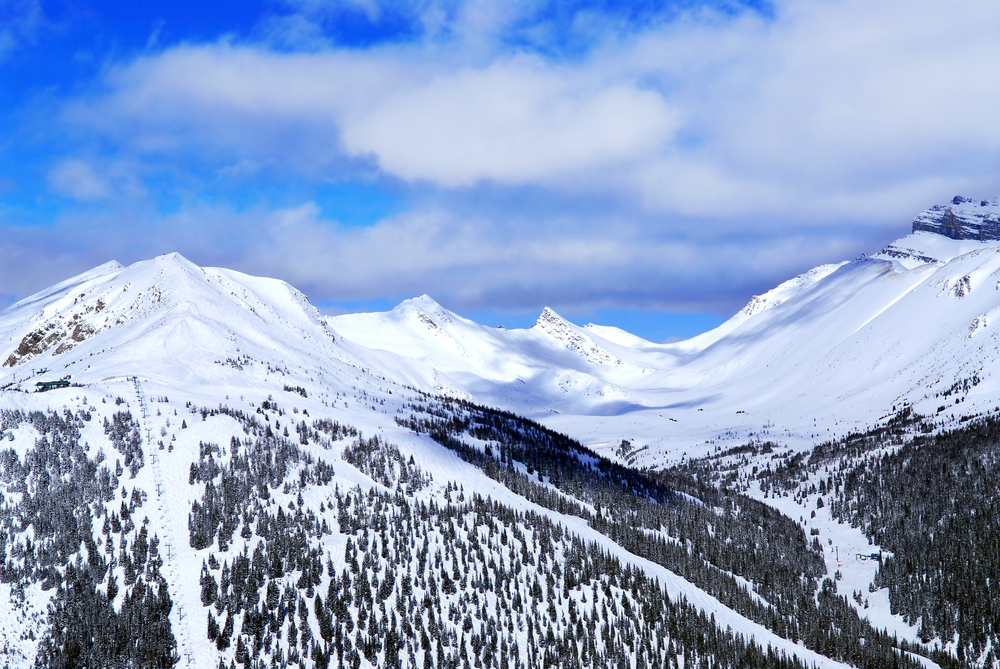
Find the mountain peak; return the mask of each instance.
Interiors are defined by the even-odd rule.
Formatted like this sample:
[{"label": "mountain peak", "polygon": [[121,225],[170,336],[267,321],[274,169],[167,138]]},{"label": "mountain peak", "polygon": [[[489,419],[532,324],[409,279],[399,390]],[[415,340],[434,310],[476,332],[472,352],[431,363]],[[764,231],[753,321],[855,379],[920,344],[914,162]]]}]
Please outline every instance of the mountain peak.
[{"label": "mountain peak", "polygon": [[621,359],[609,353],[584,334],[574,325],[560,316],[549,307],[545,307],[533,327],[539,328],[557,341],[568,350],[575,352],[582,356],[589,362],[596,364],[610,363],[621,365]]},{"label": "mountain peak", "polygon": [[546,305],[536,321],[535,326],[544,329],[547,324],[564,324],[568,322],[559,315],[552,309]]},{"label": "mountain peak", "polygon": [[176,269],[191,273],[199,274],[204,272],[204,268],[191,261],[176,251],[156,256],[147,260],[138,261],[130,265],[128,269],[137,270],[157,268],[161,270],[165,269]]},{"label": "mountain peak", "polygon": [[164,264],[173,263],[171,264],[194,265],[192,262],[178,252],[175,251],[157,256],[151,260],[155,263]]},{"label": "mountain peak", "polygon": [[968,239],[984,241],[993,240],[1000,240],[1000,207],[997,200],[977,200],[958,195],[945,205],[936,205],[920,213],[913,221],[913,232],[924,231],[936,233],[957,240],[964,240]]},{"label": "mountain peak", "polygon": [[412,307],[422,311],[438,311],[444,308],[426,293],[419,296],[407,299],[399,303],[395,309],[404,309],[407,307]]}]

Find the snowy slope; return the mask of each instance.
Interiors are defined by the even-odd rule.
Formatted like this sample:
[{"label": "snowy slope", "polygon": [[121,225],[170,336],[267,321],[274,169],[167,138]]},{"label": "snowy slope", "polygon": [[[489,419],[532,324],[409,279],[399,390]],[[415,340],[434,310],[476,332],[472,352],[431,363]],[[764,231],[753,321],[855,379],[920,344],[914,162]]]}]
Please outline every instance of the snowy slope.
[{"label": "snowy slope", "polygon": [[787,281],[759,296],[753,296],[746,306],[717,328],[677,344],[674,348],[692,352],[699,351],[718,341],[735,330],[743,323],[760,313],[777,306],[810,288],[846,263],[846,262],[822,265]]},{"label": "snowy slope", "polygon": [[460,318],[425,297],[408,301],[388,313],[341,316],[327,319],[331,327],[356,344],[392,352],[430,367],[481,402],[513,408],[596,445],[630,438],[650,447],[639,463],[658,464],[761,434],[780,435],[801,448],[815,442],[818,423],[830,437],[870,425],[905,401],[923,413],[936,414],[941,393],[966,379],[978,378],[961,412],[943,411],[940,418],[950,420],[997,405],[1000,389],[996,379],[998,334],[994,326],[1000,301],[999,241],[950,238],[919,229],[878,253],[849,262],[820,266],[754,299],[721,327],[683,343],[656,345],[614,328],[573,325],[546,308],[535,326],[526,330],[493,330]]},{"label": "snowy slope", "polygon": [[[219,269],[202,269],[175,253],[125,267],[112,262],[26,299],[0,314],[0,436],[27,469],[3,480],[6,504],[35,499],[18,514],[43,504],[53,478],[26,463],[52,457],[61,444],[78,442],[83,449],[61,464],[65,472],[89,462],[112,481],[105,493],[84,492],[74,514],[92,514],[98,552],[107,549],[110,578],[120,587],[113,606],[124,611],[131,581],[125,557],[156,535],[161,567],[144,548],[135,560],[154,592],[161,586],[173,602],[169,618],[181,666],[213,667],[241,656],[236,637],[223,649],[205,635],[206,614],[236,622],[236,632],[253,626],[248,613],[217,613],[204,602],[203,564],[210,558],[235,565],[241,550],[262,546],[260,518],[277,508],[315,514],[336,528],[335,490],[388,491],[375,473],[342,460],[351,438],[317,432],[336,424],[390,441],[401,450],[400,468],[408,460],[434,482],[415,499],[438,504],[461,485],[514,509],[548,519],[658,581],[671,602],[687,601],[747,640],[826,667],[843,666],[782,637],[702,591],[691,582],[628,551],[577,519],[531,503],[468,465],[424,435],[417,435],[396,423],[395,415],[423,397],[416,390],[472,397],[509,397],[511,402],[537,405],[560,393],[569,397],[561,406],[627,406],[636,401],[623,384],[654,372],[635,363],[644,356],[587,328],[577,328],[548,309],[529,331],[491,331],[447,312],[425,297],[408,302],[387,316],[333,320],[356,337],[366,328],[388,334],[387,322],[410,334],[403,338],[392,334],[363,346],[346,338],[286,283]],[[264,498],[248,501],[231,544],[198,547],[191,533],[192,513],[209,492],[191,469],[212,453],[231,466],[255,438],[258,445],[299,430],[302,470],[295,469]],[[14,604],[0,616],[0,646],[11,666],[32,666],[49,604],[59,591],[26,580],[26,590],[3,583],[0,594]],[[25,518],[7,526],[16,565],[29,565],[31,539],[59,544],[59,532],[43,541]],[[340,572],[347,568],[345,533],[319,536],[314,548]],[[67,564],[90,562],[95,550],[71,545]],[[123,416],[135,437],[113,438],[107,425]],[[36,393],[36,383],[66,378],[74,386]],[[525,662],[533,651],[522,631],[511,638]],[[312,467],[319,459],[333,464],[332,479],[324,483]],[[287,637],[274,643],[286,661],[300,652]],[[298,606],[315,640],[323,634],[317,617]],[[585,607],[588,590],[576,605],[596,616],[598,600]],[[326,593],[333,582],[326,571],[315,590]],[[527,400],[518,395],[518,384],[534,389]],[[527,597],[530,580],[519,583]]]},{"label": "snowy slope", "polygon": [[[183,666],[215,667],[240,655],[236,647],[221,648],[205,635],[206,597],[199,577],[210,550],[194,545],[188,519],[210,489],[192,473],[213,443],[220,462],[237,463],[236,450],[284,437],[301,446],[302,470],[242,511],[241,534],[217,556],[232,563],[244,547],[252,552],[264,517],[275,504],[337,524],[332,490],[392,491],[392,487],[363,461],[346,462],[352,437],[377,435],[399,447],[397,473],[409,465],[434,478],[415,492],[418,501],[439,503],[461,487],[556,524],[660,581],[672,602],[687,600],[739,634],[822,666],[841,666],[781,637],[687,579],[627,550],[581,520],[525,498],[396,419],[428,401],[424,393],[466,399],[524,414],[578,439],[602,455],[656,468],[752,441],[773,440],[794,451],[875,423],[905,403],[947,425],[1000,403],[997,361],[1000,309],[1000,242],[983,238],[990,211],[950,236],[924,229],[932,219],[919,219],[914,232],[872,256],[816,268],[756,298],[719,328],[687,342],[659,345],[607,326],[577,326],[547,308],[528,330],[486,328],[450,312],[424,295],[385,313],[322,317],[297,290],[280,281],[196,266],[175,253],[125,267],[112,262],[27,298],[0,314],[0,434],[19,459],[31,458],[75,431],[97,472],[116,470],[113,499],[87,501],[96,528],[127,498],[135,503],[135,526],[106,539],[134,546],[144,518],[159,539],[163,574],[174,606],[169,616]],[[23,592],[0,584],[0,594],[18,603],[0,617],[3,649],[13,666],[31,666],[39,628],[54,591],[31,581]],[[319,536],[314,547],[341,572],[347,566],[347,534]],[[913,628],[886,612],[885,596],[873,592],[873,609],[859,612],[913,640]],[[851,550],[864,544],[864,536],[819,517],[813,526]],[[125,411],[135,420],[136,445],[129,446],[101,425]],[[4,492],[11,504],[40,490],[18,488],[18,475],[8,474]],[[749,492],[793,517],[797,502],[772,500],[760,486]],[[853,589],[870,582],[873,572],[865,565],[847,574]],[[66,378],[75,385],[37,394],[35,383]],[[334,465],[330,482],[310,469],[319,458]],[[121,583],[129,582],[121,557],[109,566]],[[528,661],[529,639],[520,632],[511,637]],[[50,432],[56,416],[69,416],[58,439]],[[278,643],[284,660],[299,652],[286,639]],[[448,531],[434,535],[447,554]],[[325,593],[332,582],[326,574],[318,587]],[[350,438],[332,426],[352,426]],[[237,624],[253,624],[242,612]]]},{"label": "snowy slope", "polygon": [[531,411],[607,412],[637,402],[636,397],[623,385],[654,371],[638,365],[623,356],[640,357],[635,350],[603,338],[591,329],[576,327],[550,309],[545,309],[534,326],[525,330],[511,330],[481,326],[446,310],[426,295],[402,303],[390,312],[346,315],[327,319],[329,326],[347,339],[359,345],[393,353],[433,369],[441,379],[446,379],[480,400]]}]

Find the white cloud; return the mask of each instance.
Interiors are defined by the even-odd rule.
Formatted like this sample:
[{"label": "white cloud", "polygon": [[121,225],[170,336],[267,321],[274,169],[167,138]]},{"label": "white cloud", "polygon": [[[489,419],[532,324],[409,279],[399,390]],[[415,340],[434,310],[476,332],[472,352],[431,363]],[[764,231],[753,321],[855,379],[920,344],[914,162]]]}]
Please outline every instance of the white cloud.
[{"label": "white cloud", "polygon": [[48,179],[50,187],[59,194],[79,200],[98,200],[108,198],[111,193],[111,188],[107,181],[96,173],[89,163],[76,159],[67,159],[60,163],[49,172]]},{"label": "white cloud", "polygon": [[882,240],[861,228],[844,226],[816,231],[769,230],[756,234],[707,234],[697,220],[688,222],[690,235],[650,225],[650,219],[636,220],[613,214],[580,212],[549,217],[520,217],[496,210],[464,215],[435,207],[419,208],[363,228],[342,226],[324,217],[318,205],[310,201],[278,210],[255,207],[239,211],[216,204],[193,204],[167,216],[117,202],[102,213],[87,211],[63,216],[52,226],[0,225],[0,294],[26,295],[112,259],[126,264],[176,250],[201,266],[220,266],[288,281],[318,302],[404,298],[426,293],[458,311],[489,308],[528,312],[548,305],[558,309],[591,309],[604,306],[651,309],[735,312],[750,297],[818,264],[877,250]]},{"label": "white cloud", "polygon": [[354,155],[373,155],[383,170],[409,180],[429,180],[448,187],[469,186],[483,180],[512,184],[544,183],[595,169],[607,169],[653,156],[671,137],[677,125],[677,115],[656,92],[640,89],[627,82],[581,81],[576,72],[561,72],[532,59],[517,59],[478,69],[468,68],[444,74],[385,96],[370,108],[345,117],[342,124],[345,150]]},{"label": "white cloud", "polygon": [[[780,2],[771,20],[748,13],[732,17],[701,10],[635,33],[612,33],[580,60],[554,61],[492,46],[492,52],[458,41],[427,41],[357,50],[324,48],[308,53],[277,52],[255,44],[183,45],[112,68],[103,93],[78,103],[69,115],[145,150],[193,149],[278,162],[286,168],[320,176],[337,169],[342,158],[369,160],[389,175],[448,188],[463,188],[485,181],[591,192],[596,189],[636,198],[652,210],[708,216],[765,213],[790,215],[809,202],[817,216],[845,216],[870,207],[908,211],[941,198],[941,193],[917,195],[906,184],[937,183],[950,190],[1000,189],[994,169],[1000,148],[1000,127],[992,119],[1000,103],[1000,79],[988,75],[992,63],[1000,62],[1000,5],[990,1],[960,0],[946,6],[931,0],[833,0],[819,3]],[[453,26],[488,40],[475,16],[491,15],[489,2],[469,7]]]},{"label": "white cloud", "polygon": [[537,58],[515,57],[480,67],[447,68],[435,63],[408,63],[391,55],[339,53],[279,54],[225,44],[199,47],[181,47],[116,70],[109,78],[111,93],[107,98],[74,107],[69,116],[115,134],[123,117],[138,134],[129,139],[145,150],[169,150],[197,138],[202,142],[270,154],[283,143],[289,162],[324,164],[339,150],[354,158],[372,158],[384,171],[408,180],[426,180],[450,187],[471,185],[484,180],[515,184],[552,181],[570,174],[635,161],[654,154],[672,135],[678,116],[657,93],[620,81],[596,81],[571,70],[552,67]]},{"label": "white cloud", "polygon": [[324,219],[315,203],[241,219],[243,230],[252,230],[251,243],[223,261],[249,272],[281,277],[319,300],[359,300],[426,293],[453,306],[468,309],[494,308],[533,309],[542,305],[588,307],[611,305],[666,309],[737,310],[749,296],[828,259],[856,256],[858,244],[873,243],[848,227],[822,235],[785,234],[710,239],[682,238],[633,222],[604,217],[574,217],[574,234],[565,234],[566,221],[517,221],[494,214],[467,217],[436,209],[421,210],[390,218],[368,228],[346,228]]},{"label": "white cloud", "polygon": [[[418,185],[413,209],[366,228],[341,227],[311,202],[278,210],[210,208],[186,193],[181,212],[165,218],[147,211],[107,213],[105,245],[87,252],[97,265],[109,252],[125,262],[177,249],[201,264],[217,264],[285,278],[317,299],[359,299],[427,293],[462,308],[621,305],[667,308],[735,309],[748,297],[818,263],[851,258],[905,232],[913,214],[958,193],[989,198],[1000,193],[1000,126],[992,119],[1000,105],[1000,78],[985,75],[1000,58],[1000,3],[914,0],[788,2],[776,3],[773,18],[698,11],[628,32],[610,26],[583,55],[557,59],[508,48],[496,36],[489,2],[473,4],[459,17],[443,16],[434,2],[417,8],[427,17],[428,37],[402,44],[349,49],[330,46],[314,32],[320,18],[286,41],[309,41],[308,51],[290,51],[259,43],[182,44],[110,67],[96,90],[68,106],[64,119],[85,133],[97,129],[117,154],[99,164],[68,160],[50,173],[51,188],[72,198],[93,199],[124,191],[127,176],[162,166],[181,174],[192,160],[230,185],[276,173],[313,183],[374,170]],[[33,231],[9,257],[35,257],[52,241]],[[140,236],[124,234],[122,220],[151,220]]]}]

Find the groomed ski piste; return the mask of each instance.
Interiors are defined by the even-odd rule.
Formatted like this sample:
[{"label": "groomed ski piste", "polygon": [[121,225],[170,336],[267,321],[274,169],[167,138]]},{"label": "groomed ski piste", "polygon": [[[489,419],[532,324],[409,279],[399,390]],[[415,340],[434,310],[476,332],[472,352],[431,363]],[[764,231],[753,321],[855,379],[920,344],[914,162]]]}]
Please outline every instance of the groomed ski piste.
[{"label": "groomed ski piste", "polygon": [[[676,345],[647,342],[614,327],[573,325],[548,308],[530,330],[505,330],[479,325],[446,310],[427,296],[408,300],[389,313],[322,317],[297,290],[280,281],[197,266],[175,253],[125,267],[111,262],[19,302],[0,314],[0,408],[7,412],[88,413],[79,435],[87,454],[111,468],[120,456],[103,423],[126,411],[140,424],[143,466],[118,474],[115,499],[104,502],[103,519],[128,500],[141,499],[132,522],[156,534],[172,605],[170,619],[180,666],[213,667],[234,661],[236,647],[221,648],[207,637],[201,572],[210,551],[189,542],[189,517],[204,488],[191,483],[191,471],[208,443],[227,449],[233,438],[249,438],[246,425],[230,415],[239,411],[278,433],[309,421],[330,420],[393,444],[433,481],[413,499],[439,502],[452,487],[478,493],[515,510],[541,515],[656,580],[673,601],[686,600],[737,635],[819,667],[843,666],[744,617],[675,573],[621,548],[578,517],[557,513],[515,494],[427,436],[399,426],[394,417],[428,393],[506,409],[576,438],[600,455],[625,460],[614,448],[624,440],[632,442],[631,466],[660,468],[749,442],[771,440],[798,451],[880,422],[904,405],[947,426],[1000,404],[997,367],[1000,302],[1000,242],[951,239],[919,230],[872,256],[817,268],[757,298],[718,330]],[[820,533],[828,573],[843,572],[842,588],[865,591],[868,606],[857,608],[877,628],[914,640],[916,631],[891,614],[885,592],[866,592],[877,563],[855,557],[880,550],[859,531],[836,522],[824,511],[806,521],[802,505],[757,490],[748,492]],[[0,613],[0,648],[11,666],[33,666],[52,591],[33,584],[0,584],[0,599],[16,603]],[[335,474],[328,485],[273,491],[269,506],[313,512],[333,502],[334,490],[393,491],[341,457],[350,440],[307,440],[301,451],[331,464]],[[4,426],[1,443],[23,459],[41,435],[29,422],[15,421]],[[347,536],[334,532],[321,538],[324,559],[344,573]],[[237,536],[218,560],[252,550],[257,538]],[[72,385],[41,392],[37,384],[61,379]],[[528,657],[528,635],[517,636],[520,657]],[[18,497],[14,481],[4,481],[7,500]],[[330,576],[326,572],[316,590],[327,592]],[[569,598],[556,611],[565,618]]]}]

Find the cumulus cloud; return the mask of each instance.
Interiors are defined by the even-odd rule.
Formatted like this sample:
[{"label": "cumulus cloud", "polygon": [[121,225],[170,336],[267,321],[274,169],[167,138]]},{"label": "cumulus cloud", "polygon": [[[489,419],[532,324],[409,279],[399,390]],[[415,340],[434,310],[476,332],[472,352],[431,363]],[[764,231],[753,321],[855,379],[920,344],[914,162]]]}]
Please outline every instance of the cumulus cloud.
[{"label": "cumulus cloud", "polygon": [[654,154],[669,139],[677,125],[677,114],[658,94],[625,81],[601,81],[552,66],[535,57],[517,56],[482,67],[447,68],[435,63],[411,63],[388,54],[317,53],[281,54],[225,44],[180,48],[121,67],[110,75],[108,96],[72,107],[70,118],[115,133],[124,119],[130,130],[129,140],[142,150],[174,150],[193,137],[177,131],[189,129],[200,142],[271,155],[277,152],[299,169],[322,170],[338,152],[360,159],[371,158],[383,171],[410,181],[425,180],[448,187],[470,186],[484,180],[514,184],[549,182],[569,175],[635,161]]},{"label": "cumulus cloud", "polygon": [[[578,59],[553,59],[495,46],[489,54],[431,40],[350,50],[328,47],[306,53],[281,52],[253,43],[185,44],[111,68],[102,92],[77,104],[70,115],[146,150],[180,149],[196,141],[213,149],[279,160],[288,168],[324,175],[338,156],[369,162],[388,175],[454,189],[486,181],[592,191],[595,187],[636,198],[655,211],[717,215],[794,212],[806,199],[820,216],[850,215],[859,208],[912,208],[918,199],[907,184],[938,183],[943,191],[997,188],[992,166],[1000,149],[1000,130],[991,117],[1000,102],[1000,79],[983,75],[982,64],[1000,61],[1000,4],[965,0],[944,6],[930,0],[836,1],[820,3],[778,2],[771,18],[747,12],[731,16],[704,9],[625,33],[613,31]],[[476,22],[465,17],[452,28],[475,32]]]},{"label": "cumulus cloud", "polygon": [[[999,193],[1000,128],[992,118],[1000,103],[1000,79],[982,74],[1000,58],[1000,4],[982,1],[883,0],[777,1],[768,15],[695,9],[628,26],[582,16],[572,29],[585,46],[551,53],[535,47],[551,39],[551,25],[531,24],[526,4],[411,2],[423,28],[418,38],[345,48],[322,32],[329,3],[301,0],[300,10],[262,39],[181,43],[110,64],[95,85],[66,105],[60,121],[86,137],[94,133],[127,167],[110,174],[104,162],[65,161],[50,172],[49,186],[65,196],[93,201],[121,191],[127,175],[166,169],[182,174],[192,162],[228,184],[279,172],[297,181],[293,201],[229,205],[190,186],[170,215],[137,204],[63,216],[54,244],[77,244],[84,262],[131,261],[176,249],[198,262],[284,278],[319,300],[357,300],[428,293],[457,309],[621,306],[728,311],[739,307],[746,298],[818,263],[850,258],[903,234],[915,212],[959,193],[986,197]],[[323,183],[365,178],[409,191],[408,209],[363,228],[344,226],[317,204]],[[9,257],[35,257],[50,243],[50,230],[23,230],[7,237]],[[392,7],[367,1],[358,5],[375,21]],[[100,248],[75,230],[105,228]],[[136,220],[146,221],[141,237],[124,233]],[[28,280],[10,275],[0,285],[22,285]]]},{"label": "cumulus cloud", "polygon": [[1,227],[0,254],[11,262],[0,264],[0,285],[5,293],[24,295],[113,259],[126,264],[176,250],[201,266],[220,266],[283,279],[305,292],[315,302],[402,299],[426,293],[458,312],[489,308],[521,312],[539,310],[544,304],[560,309],[605,307],[731,312],[741,307],[748,297],[831,257],[849,257],[859,243],[872,242],[863,229],[842,228],[823,237],[792,232],[779,238],[745,235],[713,240],[708,254],[705,240],[694,236],[684,238],[638,221],[603,215],[542,220],[495,215],[462,215],[436,208],[423,208],[387,218],[370,227],[344,227],[324,217],[315,202],[274,210],[257,207],[241,211],[203,203],[162,217],[141,209],[100,215],[72,213],[51,226]]},{"label": "cumulus cloud", "polygon": [[383,170],[408,180],[429,180],[447,187],[469,186],[484,180],[513,184],[544,183],[595,169],[606,169],[652,156],[670,139],[677,126],[677,114],[660,95],[625,82],[581,81],[571,73],[563,74],[532,59],[519,59],[479,69],[463,69],[387,95],[371,108],[343,121],[343,146],[351,155],[372,155]]}]

